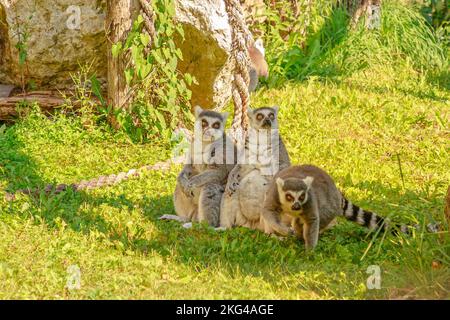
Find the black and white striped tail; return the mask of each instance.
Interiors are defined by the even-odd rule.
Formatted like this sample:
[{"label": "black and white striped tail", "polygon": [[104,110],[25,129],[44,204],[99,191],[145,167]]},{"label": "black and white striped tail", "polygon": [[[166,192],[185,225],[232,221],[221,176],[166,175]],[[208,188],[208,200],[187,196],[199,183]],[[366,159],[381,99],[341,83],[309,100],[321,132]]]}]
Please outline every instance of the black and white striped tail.
[{"label": "black and white striped tail", "polygon": [[[354,222],[371,230],[377,230],[384,231],[390,227],[389,222],[383,217],[379,216],[375,213],[365,210],[355,205],[350,201],[344,197],[342,199],[342,204],[343,214],[346,219]],[[411,234],[411,228],[418,228],[418,226],[414,226],[400,225],[396,224],[392,231],[395,235],[399,232],[406,234]]]},{"label": "black and white striped tail", "polygon": [[342,203],[343,214],[346,219],[354,222],[362,226],[364,226],[372,230],[376,230],[380,229],[382,231],[387,227],[385,219],[379,216],[372,212],[364,210],[361,208],[355,205],[350,201],[343,196]]}]

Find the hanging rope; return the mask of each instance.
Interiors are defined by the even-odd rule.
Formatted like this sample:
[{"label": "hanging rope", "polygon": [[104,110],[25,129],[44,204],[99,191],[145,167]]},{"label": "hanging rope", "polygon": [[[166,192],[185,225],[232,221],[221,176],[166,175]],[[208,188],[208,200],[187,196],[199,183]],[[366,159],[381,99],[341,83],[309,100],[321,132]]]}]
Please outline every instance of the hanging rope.
[{"label": "hanging rope", "polygon": [[154,25],[154,12],[151,4],[151,0],[140,0],[141,8],[140,13],[143,18],[144,22],[144,26],[143,31],[144,31],[150,36],[151,40],[145,49],[145,53],[148,54],[156,38],[156,31]]},{"label": "hanging rope", "polygon": [[248,54],[248,48],[254,41],[250,32],[246,24],[240,3],[236,0],[225,0],[225,4],[229,19],[229,23],[231,27],[232,45],[232,50],[231,54],[234,61],[234,75],[232,85],[232,94],[234,105],[234,116],[231,129],[233,138],[237,142],[244,140],[247,130],[248,125],[247,108],[249,104],[249,93],[248,89],[249,83],[249,72],[250,60]]}]

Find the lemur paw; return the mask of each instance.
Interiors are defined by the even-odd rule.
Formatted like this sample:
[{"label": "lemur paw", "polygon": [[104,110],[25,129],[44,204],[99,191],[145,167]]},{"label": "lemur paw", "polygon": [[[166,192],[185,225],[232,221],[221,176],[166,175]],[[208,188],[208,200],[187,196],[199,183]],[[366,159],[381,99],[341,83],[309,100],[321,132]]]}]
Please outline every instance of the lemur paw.
[{"label": "lemur paw", "polygon": [[440,224],[438,223],[431,223],[427,224],[427,231],[431,233],[436,233],[440,231]]},{"label": "lemur paw", "polygon": [[192,198],[194,197],[194,189],[189,183],[184,189],[183,187],[183,192],[187,197]]},{"label": "lemur paw", "polygon": [[194,189],[200,187],[202,183],[201,179],[197,176],[193,176],[195,177],[190,178],[188,182],[187,187],[190,189]]},{"label": "lemur paw", "polygon": [[186,222],[186,219],[177,215],[169,214],[165,214],[158,218],[161,220],[173,220],[181,222]]},{"label": "lemur paw", "polygon": [[184,227],[182,228],[188,229],[192,228],[192,222],[187,222],[189,223],[186,223],[182,225]]},{"label": "lemur paw", "polygon": [[227,186],[225,191],[230,197],[233,193],[237,192],[236,191],[239,187],[239,182],[230,182]]},{"label": "lemur paw", "polygon": [[295,234],[295,230],[291,227],[279,226],[277,233],[283,237],[286,237],[291,236]]},{"label": "lemur paw", "polygon": [[280,241],[286,241],[287,239],[287,237],[283,236],[278,236],[275,234],[271,234],[271,237],[276,239]]}]

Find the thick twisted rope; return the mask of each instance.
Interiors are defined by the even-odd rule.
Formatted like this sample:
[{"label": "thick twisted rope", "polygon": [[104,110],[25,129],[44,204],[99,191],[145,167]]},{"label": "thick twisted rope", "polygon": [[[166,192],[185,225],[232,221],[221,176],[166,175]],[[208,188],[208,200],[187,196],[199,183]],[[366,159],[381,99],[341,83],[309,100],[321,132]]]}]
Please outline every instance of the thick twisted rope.
[{"label": "thick twisted rope", "polygon": [[154,12],[151,4],[151,0],[140,0],[140,2],[141,8],[140,13],[143,18],[144,25],[143,30],[144,31],[149,35],[151,40],[145,49],[145,53],[148,54],[156,38],[156,31],[154,25]]},{"label": "thick twisted rope", "polygon": [[232,45],[232,57],[234,60],[234,75],[232,85],[232,94],[234,105],[234,117],[232,123],[232,135],[235,141],[239,142],[244,140],[247,130],[248,125],[247,108],[249,104],[249,93],[248,89],[249,83],[249,71],[250,61],[248,53],[248,49],[249,45],[253,44],[253,38],[245,22],[241,6],[238,0],[225,0],[225,4],[229,19],[229,23],[231,27]]},{"label": "thick twisted rope", "polygon": [[106,176],[102,176],[88,180],[82,180],[81,182],[72,184],[60,184],[56,185],[48,184],[44,188],[28,189],[20,189],[13,193],[6,193],[6,200],[11,201],[15,199],[15,194],[20,193],[28,195],[38,195],[42,192],[46,194],[57,194],[69,190],[77,191],[95,189],[107,186],[115,185],[123,181],[140,177],[144,172],[153,171],[168,170],[171,164],[169,160],[165,162],[159,162],[153,165],[146,165],[137,169],[131,169],[126,172],[121,172],[117,174],[113,174]]}]

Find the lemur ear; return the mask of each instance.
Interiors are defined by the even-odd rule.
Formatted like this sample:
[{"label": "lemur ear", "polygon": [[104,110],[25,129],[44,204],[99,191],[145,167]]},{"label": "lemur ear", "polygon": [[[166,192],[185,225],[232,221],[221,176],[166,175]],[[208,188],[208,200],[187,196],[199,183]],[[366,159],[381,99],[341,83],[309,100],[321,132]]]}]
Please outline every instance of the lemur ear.
[{"label": "lemur ear", "polygon": [[276,182],[279,188],[283,188],[284,184],[284,180],[282,178],[278,177],[277,176]]},{"label": "lemur ear", "polygon": [[265,56],[265,50],[263,42],[264,41],[260,38],[258,38],[254,43],[255,48],[256,48],[260,51],[263,56]]},{"label": "lemur ear", "polygon": [[225,123],[229,115],[229,113],[227,112],[225,112],[221,114],[222,116],[223,122]]},{"label": "lemur ear", "polygon": [[196,118],[198,117],[203,110],[199,105],[196,105],[194,108],[194,113]]},{"label": "lemur ear", "polygon": [[307,176],[304,180],[303,178],[304,183],[306,184],[308,189],[310,189],[312,184],[314,180],[315,179],[311,176]]},{"label": "lemur ear", "polygon": [[272,107],[275,111],[276,114],[278,114],[279,108],[279,106],[272,106]]},{"label": "lemur ear", "polygon": [[263,42],[262,38],[259,38],[255,40],[255,46],[259,46],[263,47]]}]

